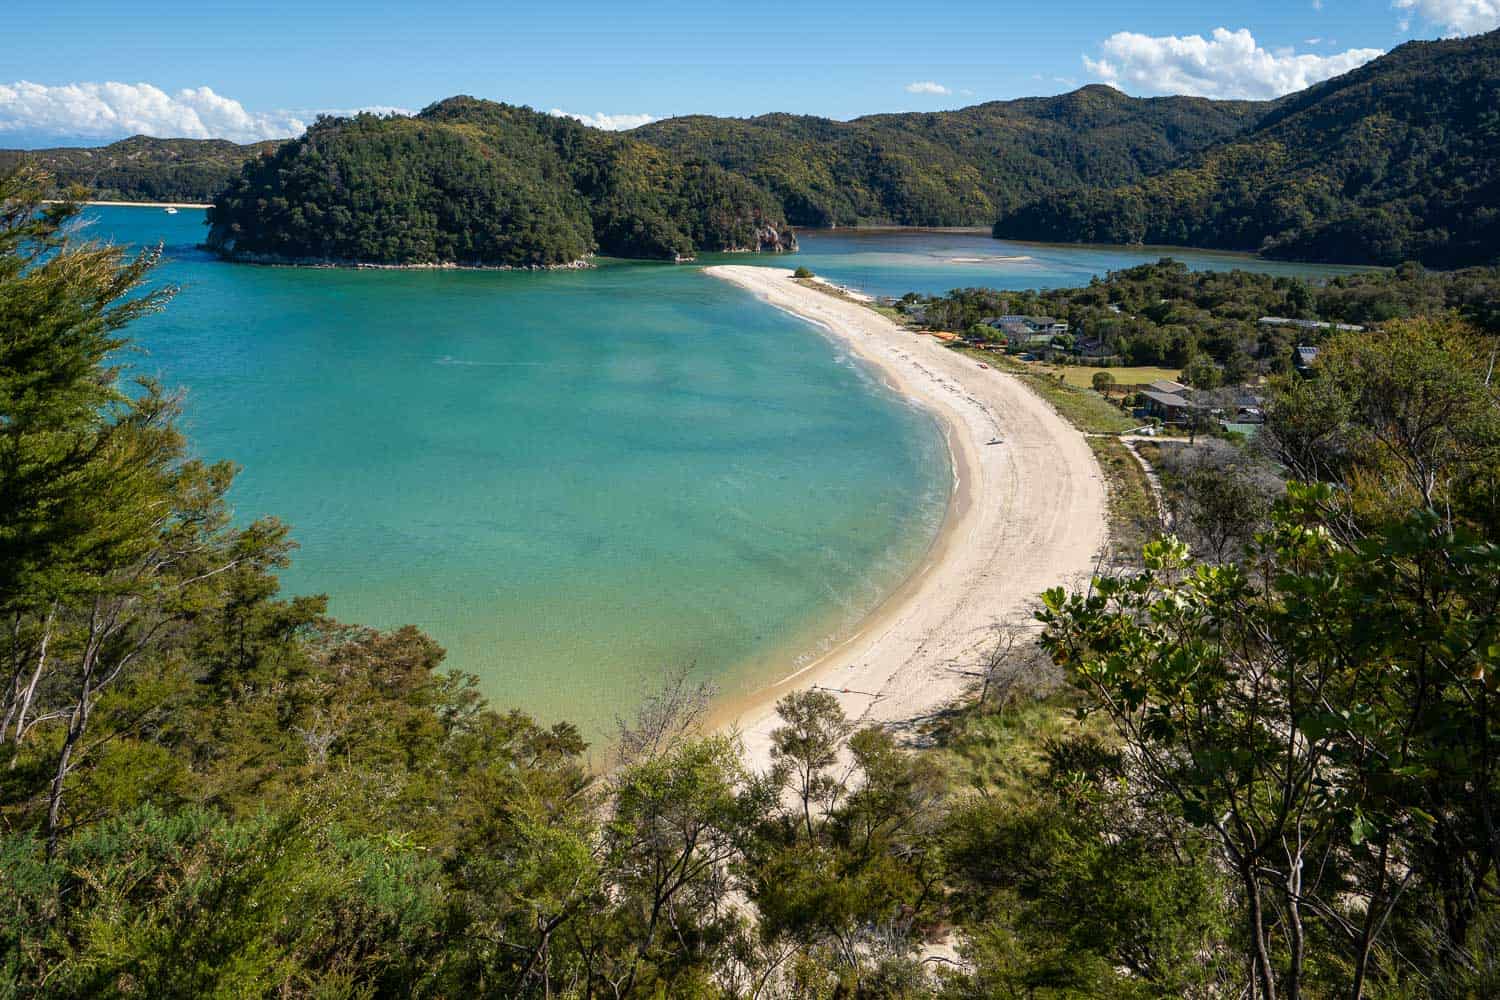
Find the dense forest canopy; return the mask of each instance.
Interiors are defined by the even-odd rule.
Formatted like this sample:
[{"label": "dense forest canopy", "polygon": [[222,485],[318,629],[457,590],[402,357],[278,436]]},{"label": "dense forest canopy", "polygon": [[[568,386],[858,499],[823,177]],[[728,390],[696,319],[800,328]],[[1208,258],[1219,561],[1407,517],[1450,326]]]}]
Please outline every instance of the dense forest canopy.
[{"label": "dense forest canopy", "polygon": [[1318,345],[1333,332],[1330,328],[1261,323],[1264,317],[1366,326],[1396,319],[1456,312],[1483,329],[1500,332],[1500,266],[1433,272],[1416,265],[1322,279],[1239,271],[1192,271],[1179,261],[1165,259],[1110,273],[1082,288],[1020,291],[968,288],[933,297],[908,296],[903,303],[929,329],[995,334],[981,325],[986,319],[1013,314],[1050,315],[1068,322],[1073,343],[1087,341],[1091,356],[1119,364],[1187,366],[1194,358],[1208,357],[1218,364],[1232,383],[1260,374],[1288,372],[1295,345]]},{"label": "dense forest canopy", "polygon": [[455,263],[494,266],[564,265],[598,252],[622,257],[669,258],[702,250],[793,249],[796,241],[773,199],[747,181],[710,164],[681,160],[647,144],[527,109],[459,96],[434,104],[414,117],[362,115],[351,118],[321,118],[300,138],[246,164],[240,175],[216,199],[209,215],[209,246],[232,258],[401,264]]},{"label": "dense forest canopy", "polygon": [[693,116],[669,119],[640,127],[630,134],[677,153],[710,160],[748,177],[778,197],[790,222],[804,226],[891,224],[926,226],[988,226],[997,215],[1045,193],[1078,185],[1115,186],[1142,178],[1251,124],[1269,105],[1182,97],[1138,99],[1098,84],[1055,97],[987,103],[955,111],[874,115],[847,122],[777,113],[746,119]]},{"label": "dense forest canopy", "polygon": [[164,139],[138,135],[98,148],[59,148],[25,151],[0,149],[0,171],[7,171],[24,159],[53,177],[55,192],[77,185],[87,189],[92,197],[102,200],[208,203],[236,176],[246,159],[265,154],[280,144],[276,140],[242,145],[219,139]]},{"label": "dense forest canopy", "polygon": [[1003,238],[1240,249],[1278,258],[1394,265],[1411,259],[1440,268],[1494,263],[1500,247],[1500,36],[1500,31],[1464,39],[1409,43],[1351,72],[1271,102],[1132,97],[1096,84],[1060,96],[987,103],[953,111],[872,115],[846,122],[780,113],[744,119],[689,116],[658,121],[623,134],[603,133],[566,119],[470,98],[442,100],[413,118],[329,119],[285,147],[137,137],[97,149],[0,151],[0,165],[25,159],[50,171],[59,185],[81,183],[103,198],[218,201],[214,244],[246,255],[410,263],[464,259],[484,263],[560,263],[597,249],[622,256],[665,257],[705,250],[790,245],[786,226],[989,225]]},{"label": "dense forest canopy", "polygon": [[1179,166],[1145,179],[1111,187],[1094,185],[1045,195],[1033,203],[1002,214],[993,231],[998,237],[1113,243],[1148,243],[1253,250],[1278,258],[1392,265],[1413,259],[1438,268],[1493,263],[1500,253],[1500,30],[1465,39],[1408,43],[1365,66],[1281,100],[1248,131],[1203,150]]},{"label": "dense forest canopy", "polygon": [[[0,997],[573,997],[582,1000],[1073,1000],[1488,998],[1499,995],[1500,660],[1500,400],[1493,377],[1495,339],[1449,313],[1495,277],[1371,276],[1327,291],[1404,318],[1329,338],[1315,374],[1271,380],[1261,450],[1188,451],[1163,480],[1195,546],[1164,537],[1073,591],[1049,591],[1039,616],[976,638],[973,697],[930,721],[918,748],[848,718],[828,692],[804,689],[781,699],[766,772],[747,768],[735,737],[702,731],[703,692],[671,680],[620,733],[609,770],[594,769],[576,729],[485,703],[473,678],[442,671],[442,649],[413,627],[379,632],[330,619],[325,598],[283,596],[276,574],[294,551],[286,527],[273,519],[235,523],[225,500],[236,470],[189,452],[175,399],[153,383],[124,380],[129,323],[171,300],[150,278],[159,253],[84,241],[72,205],[44,206],[45,178],[0,174],[0,793]],[[1298,285],[1195,276],[1167,264],[1093,286],[1129,308],[1148,309],[1163,292],[1194,303],[1299,304]]]}]

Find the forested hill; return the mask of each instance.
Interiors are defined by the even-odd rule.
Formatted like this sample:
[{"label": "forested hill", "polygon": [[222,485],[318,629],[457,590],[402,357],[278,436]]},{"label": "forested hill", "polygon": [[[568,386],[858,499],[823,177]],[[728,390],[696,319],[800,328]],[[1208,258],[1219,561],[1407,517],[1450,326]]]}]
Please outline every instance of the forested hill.
[{"label": "forested hill", "polygon": [[138,135],[102,147],[90,148],[57,148],[37,150],[0,150],[0,173],[8,170],[24,159],[48,171],[58,191],[76,184],[89,189],[91,196],[102,200],[208,202],[235,176],[247,158],[273,150],[280,140],[241,145],[222,139],[164,139]]},{"label": "forested hill", "polygon": [[746,119],[694,116],[669,119],[635,129],[629,134],[682,155],[706,159],[744,175],[775,194],[792,224],[806,226],[874,224],[934,225],[989,225],[996,216],[1044,194],[1078,185],[1113,186],[1134,182],[1249,126],[1273,105],[1183,97],[1140,99],[1094,84],[1061,96],[987,103],[955,111],[876,115],[845,122],[807,116],[772,114]]},{"label": "forested hill", "polygon": [[1392,264],[1414,259],[1439,268],[1500,261],[1500,31],[1465,39],[1409,43],[1359,69],[1286,98],[1243,135],[1203,151],[1179,167],[1143,181],[1108,189],[1081,189],[1043,196],[1036,203],[1003,214],[994,228],[998,237],[1116,243],[1156,243],[1252,250],[1277,258]]},{"label": "forested hill", "polygon": [[700,250],[794,249],[795,239],[774,199],[748,181],[711,164],[686,160],[634,139],[531,110],[464,96],[437,102],[415,116],[322,118],[302,137],[248,163],[211,208],[209,246],[233,258],[406,264],[456,263],[495,266],[561,265],[595,252],[633,258],[667,258]]}]

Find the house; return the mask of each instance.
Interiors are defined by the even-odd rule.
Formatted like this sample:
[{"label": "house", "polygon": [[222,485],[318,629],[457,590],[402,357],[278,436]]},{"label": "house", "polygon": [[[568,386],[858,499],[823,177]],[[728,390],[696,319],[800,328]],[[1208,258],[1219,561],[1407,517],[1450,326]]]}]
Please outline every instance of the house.
[{"label": "house", "polygon": [[1181,383],[1169,380],[1157,380],[1146,384],[1145,388],[1162,394],[1173,395],[1183,395],[1190,391],[1188,386]]},{"label": "house", "polygon": [[1282,317],[1268,316],[1259,318],[1258,323],[1264,325],[1290,327],[1301,329],[1333,329],[1338,331],[1359,332],[1364,331],[1364,327],[1359,325]]},{"label": "house", "polygon": [[1148,384],[1138,392],[1142,405],[1138,411],[1143,416],[1159,418],[1166,423],[1184,423],[1191,413],[1203,411],[1206,407],[1189,399],[1187,395],[1191,390],[1183,384],[1168,380],[1157,380]]},{"label": "house", "polygon": [[1115,354],[1102,338],[1092,337],[1086,337],[1077,339],[1074,345],[1073,353],[1078,356],[1088,358],[1104,358],[1111,357]]},{"label": "house", "polygon": [[985,324],[1018,337],[1046,334],[1049,338],[1068,333],[1068,323],[1045,316],[1007,315],[982,320]]},{"label": "house", "polygon": [[1263,408],[1263,399],[1255,393],[1246,391],[1237,393],[1233,399],[1232,419],[1228,423],[1238,425],[1263,424],[1265,420]]},{"label": "house", "polygon": [[1300,345],[1295,348],[1293,359],[1294,366],[1300,374],[1308,375],[1317,361],[1319,353],[1319,348],[1315,346]]}]

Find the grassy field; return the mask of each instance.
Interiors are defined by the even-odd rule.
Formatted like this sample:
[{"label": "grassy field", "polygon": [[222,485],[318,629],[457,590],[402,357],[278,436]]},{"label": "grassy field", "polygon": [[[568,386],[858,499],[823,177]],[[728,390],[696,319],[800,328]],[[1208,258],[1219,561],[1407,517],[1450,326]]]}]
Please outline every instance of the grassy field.
[{"label": "grassy field", "polygon": [[1077,366],[1071,365],[1057,366],[1036,363],[1026,366],[1048,375],[1061,373],[1065,384],[1091,389],[1093,375],[1101,371],[1108,372],[1119,385],[1137,385],[1159,380],[1178,381],[1181,374],[1180,370],[1150,366],[1125,367],[1113,367]]}]

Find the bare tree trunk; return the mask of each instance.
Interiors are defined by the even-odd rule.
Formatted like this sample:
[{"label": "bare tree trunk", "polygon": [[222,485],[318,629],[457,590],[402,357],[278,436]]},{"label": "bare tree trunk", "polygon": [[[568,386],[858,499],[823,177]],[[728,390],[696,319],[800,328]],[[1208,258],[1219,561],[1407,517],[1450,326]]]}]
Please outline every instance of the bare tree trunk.
[{"label": "bare tree trunk", "polygon": [[78,698],[70,715],[68,729],[49,792],[47,857],[51,858],[55,853],[60,834],[63,793],[65,781],[70,769],[74,751],[85,730],[92,705],[92,683],[99,650],[100,636],[91,622],[89,639],[85,649]]},{"label": "bare tree trunk", "polygon": [[1385,838],[1382,843],[1379,859],[1379,875],[1378,880],[1369,900],[1359,942],[1353,979],[1350,994],[1352,1000],[1362,1000],[1363,988],[1367,975],[1369,962],[1377,925],[1376,920],[1377,903],[1384,890],[1386,872],[1388,861],[1389,839]]},{"label": "bare tree trunk", "polygon": [[[26,730],[26,720],[40,680],[45,672],[48,651],[56,614],[56,602],[49,611],[41,639],[35,667],[28,685],[20,698],[14,729],[14,742],[19,747]],[[0,740],[4,740],[4,730],[0,728]],[[12,767],[17,763],[13,757]]]},{"label": "bare tree trunk", "polygon": [[1253,862],[1243,862],[1240,874],[1245,886],[1249,906],[1248,929],[1251,939],[1254,974],[1259,983],[1262,1000],[1276,1000],[1276,987],[1271,967],[1265,934],[1263,907],[1260,887],[1253,869]]},{"label": "bare tree trunk", "polygon": [[1300,996],[1300,979],[1304,965],[1305,951],[1305,936],[1300,907],[1302,859],[1299,853],[1290,860],[1286,892],[1291,951],[1286,986],[1286,1000],[1297,1000]]}]

